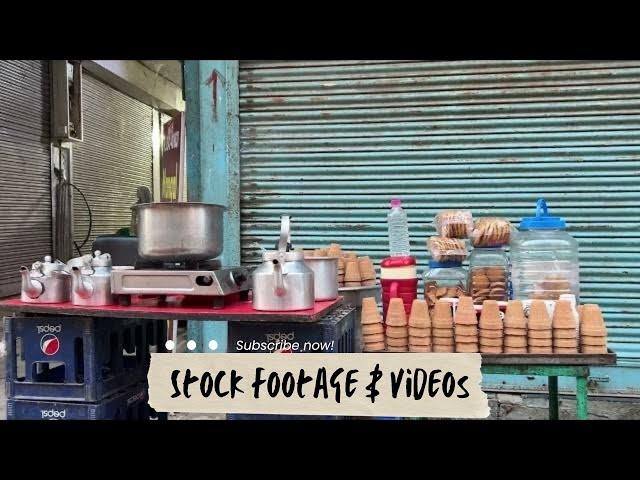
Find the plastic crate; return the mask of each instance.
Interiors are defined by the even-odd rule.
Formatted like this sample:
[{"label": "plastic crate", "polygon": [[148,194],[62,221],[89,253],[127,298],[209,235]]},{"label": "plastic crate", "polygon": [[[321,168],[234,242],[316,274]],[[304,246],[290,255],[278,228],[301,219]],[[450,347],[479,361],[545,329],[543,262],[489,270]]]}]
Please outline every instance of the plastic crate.
[{"label": "plastic crate", "polygon": [[285,322],[228,322],[228,352],[235,353],[270,353],[273,349],[259,349],[248,351],[240,346],[264,344],[265,347],[283,340],[293,343],[297,342],[300,347],[295,353],[352,353],[354,349],[354,336],[355,308],[350,306],[343,306],[337,308],[323,317],[319,321],[311,323]]},{"label": "plastic crate", "polygon": [[[292,343],[298,342],[301,348],[298,353],[354,353],[354,328],[356,308],[349,306],[343,306],[334,310],[315,323],[242,323],[230,322],[228,326],[229,334],[228,348],[230,352],[237,352],[248,353],[244,350],[239,350],[237,341],[241,341],[245,344],[255,341],[259,343],[264,342],[268,343],[284,339]],[[240,414],[227,414],[227,420],[338,420],[344,418],[339,416],[291,415]],[[314,343],[327,345],[333,343],[332,348],[317,350],[301,350],[306,341],[311,348]],[[264,353],[269,350],[259,350],[253,353]]]},{"label": "plastic crate", "polygon": [[7,353],[7,368],[6,393],[8,398],[15,399],[97,402],[126,387],[146,380],[151,350],[163,351],[166,338],[166,322],[152,320],[75,317],[52,317],[5,317],[5,334]]},{"label": "plastic crate", "polygon": [[7,401],[7,420],[149,420],[151,411],[148,405],[148,396],[146,384],[139,384],[130,387],[96,403],[64,402],[37,400],[21,400],[11,399]]}]

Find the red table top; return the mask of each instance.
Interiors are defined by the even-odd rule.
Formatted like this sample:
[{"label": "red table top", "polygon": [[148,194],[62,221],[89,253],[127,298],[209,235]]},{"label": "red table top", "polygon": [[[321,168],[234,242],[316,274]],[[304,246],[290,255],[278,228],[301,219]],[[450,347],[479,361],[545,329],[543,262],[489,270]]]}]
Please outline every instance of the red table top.
[{"label": "red table top", "polygon": [[217,320],[235,322],[315,322],[342,303],[342,296],[335,300],[315,302],[314,309],[289,312],[266,312],[254,310],[251,301],[238,301],[219,309],[214,309],[209,306],[185,305],[184,297],[167,297],[167,306],[157,306],[157,298],[138,298],[134,296],[131,306],[112,305],[95,307],[77,306],[70,303],[54,304],[40,304],[24,303],[17,297],[4,300],[0,300],[0,313],[25,313],[55,315],[91,316],[102,317],[125,318],[140,318],[170,320]]}]

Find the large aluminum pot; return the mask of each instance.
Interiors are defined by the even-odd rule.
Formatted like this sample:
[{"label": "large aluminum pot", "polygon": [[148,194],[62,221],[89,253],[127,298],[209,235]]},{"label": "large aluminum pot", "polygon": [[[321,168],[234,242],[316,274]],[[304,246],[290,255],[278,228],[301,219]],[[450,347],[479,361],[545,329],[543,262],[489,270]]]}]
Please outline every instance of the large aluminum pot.
[{"label": "large aluminum pot", "polygon": [[133,208],[137,214],[138,253],[140,257],[146,260],[153,260],[171,262],[180,262],[187,261],[194,262],[212,259],[220,255],[223,249],[223,214],[225,207],[219,205],[194,202],[160,202],[156,203],[137,204]]}]

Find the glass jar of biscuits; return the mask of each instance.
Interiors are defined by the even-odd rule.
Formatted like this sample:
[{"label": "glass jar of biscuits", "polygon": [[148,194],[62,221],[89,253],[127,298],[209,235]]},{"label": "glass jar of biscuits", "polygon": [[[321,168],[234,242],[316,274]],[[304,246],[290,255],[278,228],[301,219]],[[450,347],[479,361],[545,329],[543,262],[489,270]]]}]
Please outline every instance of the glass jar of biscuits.
[{"label": "glass jar of biscuits", "polygon": [[507,254],[503,248],[475,248],[469,258],[469,287],[471,295],[475,304],[482,304],[485,300],[508,301],[508,288],[509,260]]},{"label": "glass jar of biscuits", "polygon": [[425,299],[430,309],[434,307],[435,302],[443,298],[457,298],[468,295],[468,277],[467,272],[460,261],[453,261],[441,262],[430,259],[428,270],[425,271],[424,278],[424,285]]}]

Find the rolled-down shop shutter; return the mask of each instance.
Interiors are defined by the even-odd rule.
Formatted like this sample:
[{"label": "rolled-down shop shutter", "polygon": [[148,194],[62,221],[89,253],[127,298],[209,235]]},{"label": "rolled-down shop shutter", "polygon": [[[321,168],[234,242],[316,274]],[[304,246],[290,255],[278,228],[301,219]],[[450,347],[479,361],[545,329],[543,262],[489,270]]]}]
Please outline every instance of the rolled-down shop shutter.
[{"label": "rolled-down shop shutter", "polygon": [[390,196],[400,196],[406,204],[410,223],[411,246],[422,268],[427,262],[426,238],[434,234],[432,218],[440,208],[470,208],[476,216],[502,215],[514,222],[534,212],[536,198],[545,197],[555,215],[563,216],[580,245],[582,302],[599,303],[604,309],[612,347],[619,353],[619,365],[640,365],[640,190],[640,62],[526,61],[401,62],[392,61],[240,62],[241,220],[243,262],[257,263],[261,255],[254,242],[270,249],[276,241],[280,214],[292,214],[292,240],[296,246],[318,247],[333,241],[378,261],[388,254],[386,215]]},{"label": "rolled-down shop shutter", "polygon": [[49,69],[47,61],[2,61],[0,63],[0,298],[18,293],[20,289],[19,269],[20,265],[28,265],[52,252],[51,174]]},{"label": "rolled-down shop shutter", "polygon": [[[84,71],[83,80],[84,137],[82,143],[75,143],[72,150],[73,180],[88,200],[92,214],[92,232],[89,240],[82,250],[82,254],[90,252],[92,242],[97,235],[114,234],[118,229],[131,226],[131,206],[137,202],[136,191],[138,186],[152,187],[152,122],[153,108],[118,91]],[[89,218],[86,207],[80,195],[74,191],[74,241],[79,246],[83,241],[89,228]]]}]

